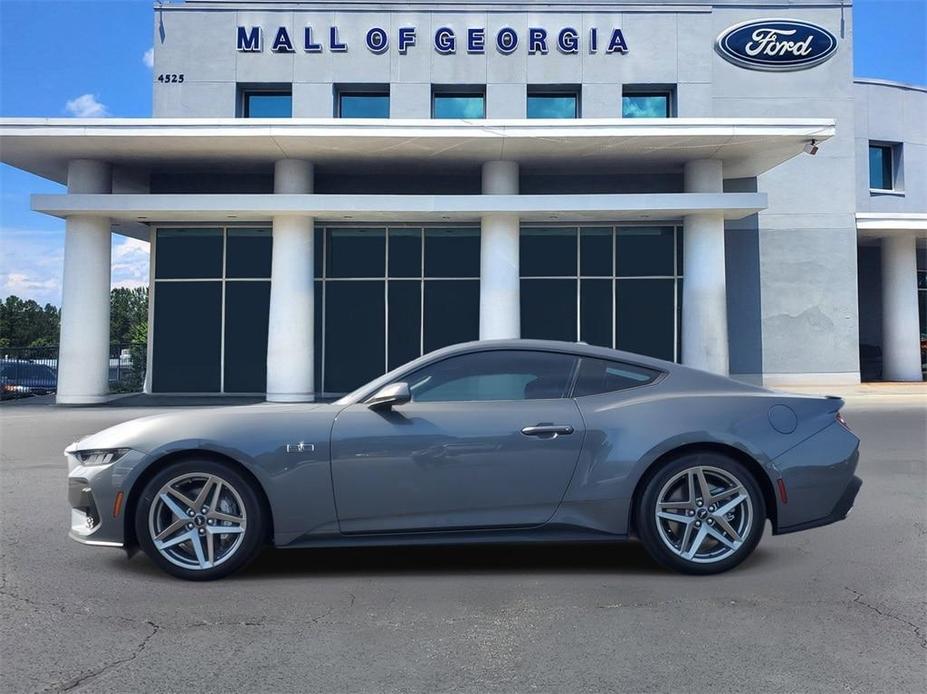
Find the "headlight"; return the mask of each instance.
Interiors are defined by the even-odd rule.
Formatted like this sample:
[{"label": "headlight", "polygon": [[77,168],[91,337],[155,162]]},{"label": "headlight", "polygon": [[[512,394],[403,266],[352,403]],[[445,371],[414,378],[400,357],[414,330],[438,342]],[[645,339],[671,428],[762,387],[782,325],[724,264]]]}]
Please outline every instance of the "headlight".
[{"label": "headlight", "polygon": [[98,466],[107,465],[116,462],[126,454],[130,449],[125,448],[119,449],[104,449],[75,451],[74,454],[83,466]]}]

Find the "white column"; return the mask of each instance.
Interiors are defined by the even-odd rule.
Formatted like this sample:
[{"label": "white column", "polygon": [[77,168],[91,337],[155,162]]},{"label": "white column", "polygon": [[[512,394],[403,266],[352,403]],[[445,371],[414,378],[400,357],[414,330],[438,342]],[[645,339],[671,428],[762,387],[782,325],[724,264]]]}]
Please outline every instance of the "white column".
[{"label": "white column", "polygon": [[[519,217],[515,214],[486,214],[481,221],[480,331],[480,340],[516,338],[520,337]],[[517,162],[493,161],[484,164],[482,170],[482,194],[487,195],[517,195],[519,191],[519,168]]]},{"label": "white column", "polygon": [[[66,219],[66,226],[59,347],[58,378],[56,401],[60,404],[88,404],[104,401],[108,396],[111,260],[111,227],[109,218],[74,214]],[[76,159],[68,164],[68,192],[72,194],[89,193],[109,193],[111,189],[111,169],[107,163]]]},{"label": "white column", "polygon": [[882,298],[882,334],[883,378],[890,381],[922,381],[920,356],[917,291],[916,242],[913,234],[899,234],[882,238],[881,247]]},{"label": "white column", "polygon": [[[311,401],[314,397],[314,223],[313,217],[300,215],[280,215],[273,218],[273,242],[267,361],[267,400],[282,402]],[[313,191],[313,168],[311,163],[299,160],[280,160],[275,165],[275,194],[307,194]]]},{"label": "white column", "polygon": [[[684,251],[682,325],[682,362],[688,366],[724,375],[729,374],[729,366],[725,266],[724,221],[722,214],[695,214],[684,217]],[[700,160],[686,163],[684,173],[685,193],[723,193],[722,165],[719,160]]]}]

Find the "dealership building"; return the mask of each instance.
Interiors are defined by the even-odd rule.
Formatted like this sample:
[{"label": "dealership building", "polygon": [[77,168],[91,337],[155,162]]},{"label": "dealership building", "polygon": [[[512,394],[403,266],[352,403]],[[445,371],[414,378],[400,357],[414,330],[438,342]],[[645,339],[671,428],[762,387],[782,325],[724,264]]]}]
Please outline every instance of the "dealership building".
[{"label": "dealership building", "polygon": [[927,87],[853,78],[852,3],[820,0],[737,0],[538,2],[511,0],[360,1],[185,0],[155,6],[152,119],[0,119],[0,160],[67,186],[64,193],[32,196],[34,210],[66,219],[58,401],[94,403],[107,397],[111,233],[150,241],[150,319],[146,390],[155,393],[266,393],[268,400],[299,401],[342,394],[385,371],[441,346],[474,339],[545,338],[613,346],[772,386],[854,384],[862,380],[921,380],[927,282]]}]

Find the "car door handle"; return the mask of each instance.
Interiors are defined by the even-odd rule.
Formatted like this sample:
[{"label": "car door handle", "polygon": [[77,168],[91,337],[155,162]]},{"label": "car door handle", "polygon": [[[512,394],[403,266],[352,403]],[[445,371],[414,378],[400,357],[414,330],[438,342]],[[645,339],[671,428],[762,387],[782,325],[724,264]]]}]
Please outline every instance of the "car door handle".
[{"label": "car door handle", "polygon": [[533,426],[526,426],[521,431],[522,435],[555,438],[560,435],[568,435],[574,432],[573,426],[567,425],[556,425],[541,424]]}]

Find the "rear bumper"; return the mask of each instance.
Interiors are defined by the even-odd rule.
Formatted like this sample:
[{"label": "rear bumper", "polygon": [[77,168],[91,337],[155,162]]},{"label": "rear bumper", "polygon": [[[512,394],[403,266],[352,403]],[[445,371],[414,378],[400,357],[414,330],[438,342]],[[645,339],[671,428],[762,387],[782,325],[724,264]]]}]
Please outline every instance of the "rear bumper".
[{"label": "rear bumper", "polygon": [[785,534],[828,525],[845,519],[852,509],[858,493],[862,485],[862,480],[854,475],[834,507],[827,515],[817,519],[778,529],[774,534]]},{"label": "rear bumper", "polygon": [[855,475],[859,456],[859,439],[841,425],[835,422],[774,460],[773,464],[786,490],[786,501],[779,495],[774,534],[789,533],[830,524],[844,519],[853,505],[862,483]]}]

